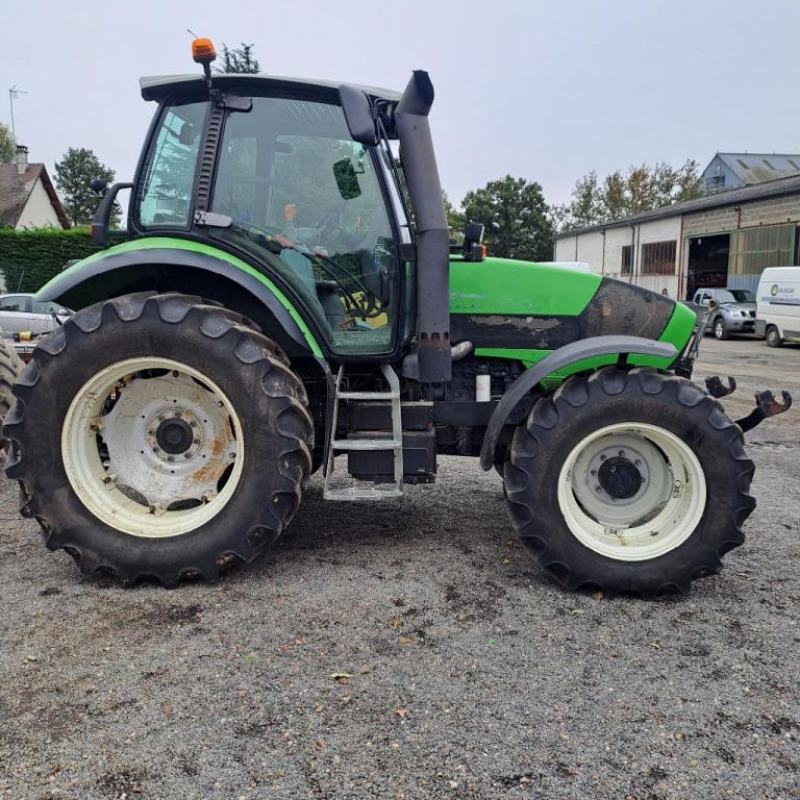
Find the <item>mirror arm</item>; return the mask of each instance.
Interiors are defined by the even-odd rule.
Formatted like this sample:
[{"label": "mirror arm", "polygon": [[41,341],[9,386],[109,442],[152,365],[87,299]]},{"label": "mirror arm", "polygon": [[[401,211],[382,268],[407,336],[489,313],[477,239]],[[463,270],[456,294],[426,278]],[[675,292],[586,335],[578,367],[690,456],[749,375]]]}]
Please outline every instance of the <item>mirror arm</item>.
[{"label": "mirror arm", "polygon": [[91,238],[93,243],[100,246],[106,246],[108,243],[108,232],[110,219],[116,197],[119,191],[126,189],[132,189],[134,185],[132,182],[114,183],[105,193],[97,208],[93,217],[91,228]]}]

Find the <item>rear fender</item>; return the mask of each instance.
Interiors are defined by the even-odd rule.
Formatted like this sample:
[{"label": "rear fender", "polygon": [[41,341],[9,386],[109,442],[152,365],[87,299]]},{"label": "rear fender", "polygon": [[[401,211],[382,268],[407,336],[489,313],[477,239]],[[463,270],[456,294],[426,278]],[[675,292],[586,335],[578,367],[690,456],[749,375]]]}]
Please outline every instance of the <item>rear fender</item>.
[{"label": "rear fender", "polygon": [[314,335],[294,305],[273,282],[241,260],[215,248],[191,244],[191,248],[178,245],[172,240],[165,246],[134,246],[155,241],[144,239],[104,251],[70,266],[38,292],[37,300],[56,301],[67,307],[78,310],[106,299],[138,291],[154,290],[159,292],[174,291],[196,294],[218,302],[253,319],[286,350],[287,355],[324,357],[322,351]]},{"label": "rear fender", "polygon": [[641,337],[608,335],[588,338],[571,343],[557,349],[520,375],[500,400],[489,421],[482,444],[480,462],[482,469],[490,470],[495,462],[495,453],[502,430],[507,420],[519,402],[549,375],[584,360],[607,355],[617,355],[624,359],[629,355],[644,355],[673,360],[679,355],[676,349],[671,343],[653,341]]}]

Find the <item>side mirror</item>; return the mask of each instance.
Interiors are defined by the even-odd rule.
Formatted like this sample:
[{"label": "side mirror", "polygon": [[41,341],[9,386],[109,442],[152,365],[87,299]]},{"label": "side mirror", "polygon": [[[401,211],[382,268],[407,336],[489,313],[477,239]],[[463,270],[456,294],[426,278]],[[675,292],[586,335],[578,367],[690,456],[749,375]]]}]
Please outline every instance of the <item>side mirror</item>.
[{"label": "side mirror", "polygon": [[356,198],[361,195],[357,174],[349,157],[333,163],[333,170],[338,189],[340,194],[343,199],[348,200]]},{"label": "side mirror", "polygon": [[368,146],[375,146],[378,142],[378,135],[371,102],[364,91],[348,85],[341,85],[339,89],[340,100],[351,137],[358,143]]},{"label": "side mirror", "polygon": [[119,191],[123,189],[133,189],[134,183],[115,183],[104,195],[93,217],[91,228],[91,238],[93,243],[102,246],[108,245],[108,229],[111,214],[116,197]]}]

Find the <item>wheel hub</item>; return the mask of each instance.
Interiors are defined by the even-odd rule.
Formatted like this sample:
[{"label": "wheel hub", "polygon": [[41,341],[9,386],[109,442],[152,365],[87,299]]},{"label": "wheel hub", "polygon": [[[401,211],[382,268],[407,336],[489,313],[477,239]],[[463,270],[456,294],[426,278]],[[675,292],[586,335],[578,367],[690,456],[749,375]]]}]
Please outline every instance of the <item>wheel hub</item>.
[{"label": "wheel hub", "polygon": [[148,418],[145,424],[149,448],[154,455],[162,461],[174,462],[178,456],[181,460],[193,459],[203,449],[205,435],[204,430],[207,426],[189,409],[172,404],[172,408],[165,406]]},{"label": "wheel hub", "polygon": [[159,445],[167,454],[174,455],[182,454],[188,451],[192,444],[194,439],[193,431],[189,424],[179,417],[171,419],[165,420],[158,426],[156,433],[156,439]]},{"label": "wheel hub", "polygon": [[632,497],[639,491],[644,479],[637,467],[626,458],[618,456],[605,460],[598,471],[598,481],[603,490],[614,499],[628,499]]}]

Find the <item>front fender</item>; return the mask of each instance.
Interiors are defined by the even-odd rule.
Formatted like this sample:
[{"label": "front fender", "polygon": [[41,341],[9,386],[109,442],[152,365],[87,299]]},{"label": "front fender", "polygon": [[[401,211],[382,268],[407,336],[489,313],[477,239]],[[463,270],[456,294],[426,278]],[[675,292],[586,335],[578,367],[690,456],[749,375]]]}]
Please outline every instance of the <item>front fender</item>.
[{"label": "front fender", "polygon": [[499,402],[489,421],[481,448],[480,463],[483,470],[491,470],[495,461],[495,452],[500,435],[508,417],[522,399],[550,374],[581,361],[607,355],[645,355],[674,360],[679,353],[672,344],[633,336],[610,335],[583,339],[558,348],[526,371],[514,382]]},{"label": "front fender", "polygon": [[198,276],[198,280],[223,277],[264,305],[292,341],[301,349],[321,358],[324,354],[311,330],[297,309],[277,285],[266,276],[239,258],[217,248],[197,242],[164,237],[153,237],[131,241],[98,253],[70,266],[41,289],[35,298],[42,301],[56,301],[76,310],[117,295],[147,288],[147,281],[155,281],[159,290],[200,291],[191,276]]}]

